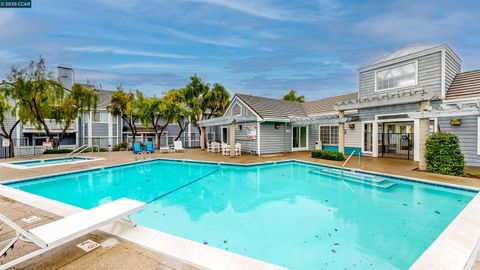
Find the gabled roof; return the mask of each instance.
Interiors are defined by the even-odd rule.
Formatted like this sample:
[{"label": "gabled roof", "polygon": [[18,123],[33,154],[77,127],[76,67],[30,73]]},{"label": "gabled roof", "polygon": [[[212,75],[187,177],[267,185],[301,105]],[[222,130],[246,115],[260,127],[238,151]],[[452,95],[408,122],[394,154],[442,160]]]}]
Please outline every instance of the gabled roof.
[{"label": "gabled roof", "polygon": [[466,72],[458,73],[455,77],[447,92],[446,97],[447,100],[468,98],[479,97],[480,99],[480,70],[470,71]]},{"label": "gabled roof", "polygon": [[425,45],[409,46],[398,50],[388,55],[383,57],[368,65],[357,69],[361,72],[374,69],[393,64],[417,58],[426,55],[442,51],[446,51],[461,64],[461,60],[455,52],[446,44],[438,44],[436,45]]},{"label": "gabled roof", "polygon": [[307,115],[311,115],[322,114],[336,111],[334,107],[336,106],[338,102],[349,101],[354,100],[358,98],[358,92],[355,92],[342,95],[325,98],[320,100],[312,101],[308,101],[303,104],[304,110]]},{"label": "gabled roof", "polygon": [[411,46],[405,47],[394,52],[389,55],[383,57],[372,63],[372,65],[400,58],[409,55],[417,53],[423,51],[435,48],[441,46],[441,45],[436,44],[438,45],[425,45]]},{"label": "gabled roof", "polygon": [[334,107],[338,102],[357,99],[359,93],[356,92],[352,93],[336,96],[326,98],[314,101],[309,101],[302,103],[277,99],[241,94],[235,94],[242,101],[251,109],[261,117],[265,119],[289,119],[293,117],[302,117],[322,114],[331,113],[336,111]]},{"label": "gabled roof", "polygon": [[243,94],[236,94],[237,97],[245,103],[261,117],[265,119],[288,119],[289,116],[305,116],[305,113],[302,104],[297,102],[283,100]]}]

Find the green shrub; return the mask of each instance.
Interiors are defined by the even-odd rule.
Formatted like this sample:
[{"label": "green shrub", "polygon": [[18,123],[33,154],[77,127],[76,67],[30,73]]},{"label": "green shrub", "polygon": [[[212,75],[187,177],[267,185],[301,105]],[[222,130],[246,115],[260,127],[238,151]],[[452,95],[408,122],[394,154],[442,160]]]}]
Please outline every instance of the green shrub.
[{"label": "green shrub", "polygon": [[44,151],[43,154],[56,154],[69,153],[73,151],[72,149],[48,149]]},{"label": "green shrub", "polygon": [[330,160],[341,161],[345,160],[345,158],[342,153],[329,151],[325,150],[313,150],[311,153],[311,157],[314,158]]},{"label": "green shrub", "polygon": [[114,145],[115,146],[111,149],[114,151],[124,151],[128,150],[128,143],[126,142],[121,142],[121,143]]},{"label": "green shrub", "polygon": [[425,157],[427,165],[427,172],[458,176],[464,176],[464,157],[461,152],[458,137],[454,134],[440,132],[432,135],[427,139],[426,146],[426,152]]}]

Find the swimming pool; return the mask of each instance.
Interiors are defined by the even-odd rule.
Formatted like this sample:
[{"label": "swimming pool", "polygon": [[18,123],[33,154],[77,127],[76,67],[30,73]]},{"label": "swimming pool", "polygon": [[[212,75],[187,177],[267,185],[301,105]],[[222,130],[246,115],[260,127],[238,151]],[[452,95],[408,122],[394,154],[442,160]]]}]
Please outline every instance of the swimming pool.
[{"label": "swimming pool", "polygon": [[158,160],[45,178],[10,184],[11,187],[87,209],[123,197],[148,202],[148,208],[134,216],[139,224],[219,248],[294,269],[407,269],[438,236],[477,193],[474,192],[361,173],[346,172],[342,181],[340,170],[298,162],[285,162],[265,165],[241,166]]},{"label": "swimming pool", "polygon": [[43,166],[54,165],[69,163],[75,163],[94,160],[94,158],[86,157],[60,157],[62,158],[40,159],[35,160],[19,161],[7,163],[3,163],[2,165],[10,167],[19,168],[26,168]]}]

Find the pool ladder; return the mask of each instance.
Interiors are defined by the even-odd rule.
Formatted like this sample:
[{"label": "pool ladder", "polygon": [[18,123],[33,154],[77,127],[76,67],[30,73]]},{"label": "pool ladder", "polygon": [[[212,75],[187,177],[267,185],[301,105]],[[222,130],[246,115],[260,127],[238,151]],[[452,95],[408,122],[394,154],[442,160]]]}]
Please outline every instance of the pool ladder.
[{"label": "pool ladder", "polygon": [[[343,181],[344,173],[344,168],[348,162],[352,157],[354,155],[356,151],[354,150],[349,156],[346,161],[345,161],[341,167],[341,175]],[[361,168],[361,157],[360,152],[358,152],[358,156],[359,168]]]},{"label": "pool ladder", "polygon": [[87,150],[90,147],[87,145],[83,145],[75,149],[71,152],[64,157],[66,158],[70,158],[74,159],[73,158]]}]

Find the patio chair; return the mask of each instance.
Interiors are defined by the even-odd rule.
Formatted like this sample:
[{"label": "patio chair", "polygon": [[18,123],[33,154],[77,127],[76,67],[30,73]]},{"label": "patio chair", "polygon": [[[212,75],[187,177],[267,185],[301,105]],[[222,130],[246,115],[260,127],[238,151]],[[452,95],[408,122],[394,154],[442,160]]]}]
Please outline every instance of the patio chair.
[{"label": "patio chair", "polygon": [[207,142],[207,152],[214,152],[214,142]]},{"label": "patio chair", "polygon": [[230,146],[228,144],[222,143],[222,155],[226,156],[230,155]]},{"label": "patio chair", "polygon": [[146,144],[146,152],[149,153],[154,153],[155,151],[154,146],[152,141],[147,141]]},{"label": "patio chair", "polygon": [[181,141],[174,141],[174,146],[172,148],[173,151],[176,152],[184,152],[185,149],[183,148],[182,143]]},{"label": "patio chair", "polygon": [[241,156],[241,145],[240,143],[236,143],[235,146],[235,156]]},{"label": "patio chair", "polygon": [[143,153],[143,150],[140,143],[139,142],[135,142],[133,145],[133,154],[139,154]]},{"label": "patio chair", "polygon": [[85,235],[123,218],[128,216],[128,221],[134,226],[136,225],[130,217],[132,214],[147,207],[145,203],[125,198],[123,198],[97,207],[92,209],[83,211],[53,222],[31,229],[25,230],[9,219],[0,214],[0,221],[4,223],[16,231],[16,236],[9,241],[6,247],[0,251],[0,258],[6,256],[8,251],[14,248],[15,243],[19,241],[31,242],[38,246],[40,249],[8,262],[0,266],[0,269],[6,269],[60,246],[68,242]]}]

